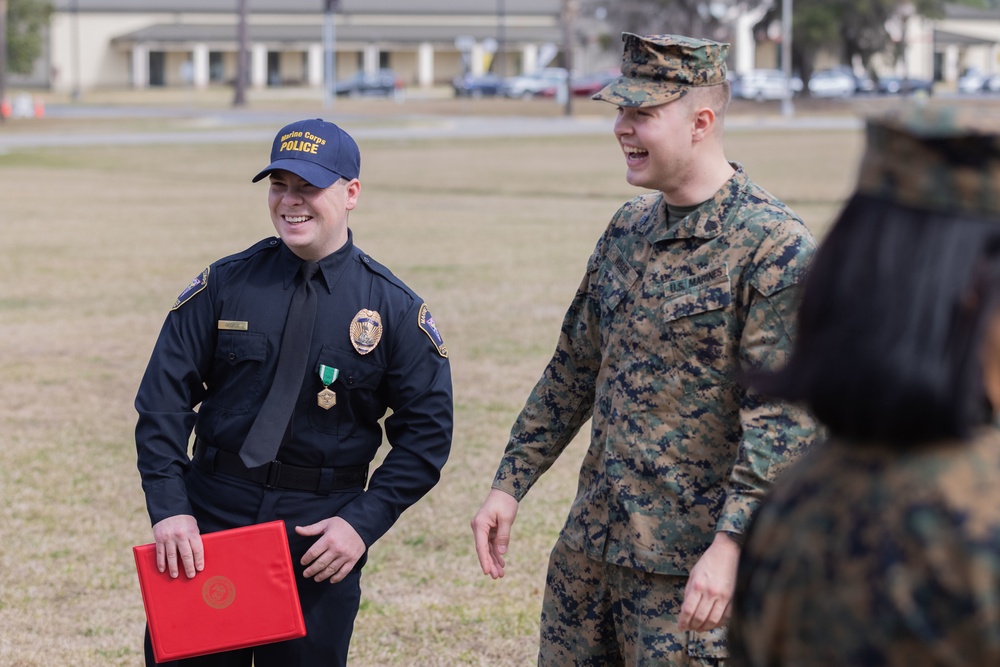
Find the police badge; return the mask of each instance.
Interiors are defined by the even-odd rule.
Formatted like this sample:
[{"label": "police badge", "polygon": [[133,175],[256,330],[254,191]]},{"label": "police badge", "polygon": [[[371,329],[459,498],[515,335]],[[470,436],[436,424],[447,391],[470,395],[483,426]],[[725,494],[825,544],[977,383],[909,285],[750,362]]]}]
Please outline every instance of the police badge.
[{"label": "police badge", "polygon": [[362,309],[356,315],[350,327],[350,335],[352,344],[359,354],[364,355],[372,351],[379,343],[382,333],[382,324],[380,314],[376,311]]}]

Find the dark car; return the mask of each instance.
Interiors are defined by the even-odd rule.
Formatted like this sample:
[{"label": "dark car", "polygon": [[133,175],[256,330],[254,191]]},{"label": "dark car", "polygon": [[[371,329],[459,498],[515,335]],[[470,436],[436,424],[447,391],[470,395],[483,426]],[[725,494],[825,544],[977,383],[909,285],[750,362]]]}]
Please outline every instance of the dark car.
[{"label": "dark car", "polygon": [[381,69],[375,74],[368,74],[363,71],[359,71],[350,78],[335,82],[335,93],[339,96],[347,95],[352,96],[392,96],[397,90],[401,90],[404,86],[404,82],[396,73],[389,69]]},{"label": "dark car", "polygon": [[461,97],[481,97],[502,95],[504,90],[504,83],[503,79],[492,74],[475,75],[469,74],[453,78],[452,85],[456,96]]},{"label": "dark car", "polygon": [[933,92],[933,82],[927,79],[907,78],[895,76],[882,76],[878,78],[877,87],[877,92],[881,94],[920,94],[931,95]]}]

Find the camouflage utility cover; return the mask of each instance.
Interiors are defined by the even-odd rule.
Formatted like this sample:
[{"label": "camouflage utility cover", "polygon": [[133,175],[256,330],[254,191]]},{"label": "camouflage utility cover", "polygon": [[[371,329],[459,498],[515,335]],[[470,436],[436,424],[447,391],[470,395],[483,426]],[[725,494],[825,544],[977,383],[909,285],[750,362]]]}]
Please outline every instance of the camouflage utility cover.
[{"label": "camouflage utility cover", "polygon": [[595,248],[582,282],[564,320],[557,349],[516,422],[493,485],[520,500],[562,452],[588,418],[592,418],[590,446],[582,466],[578,493],[561,537],[591,557],[627,567],[666,574],[687,574],[720,530],[742,533],[774,476],[816,437],[814,424],[802,411],[746,391],[737,379],[741,369],[764,369],[783,364],[791,349],[798,289],[816,244],[798,217],[749,180],[739,164],[736,173],[713,198],[671,227],[662,193],[639,196],[620,208]]},{"label": "camouflage utility cover", "polygon": [[779,481],[757,515],[741,560],[729,641],[734,665],[764,665],[918,667],[936,665],[1000,666],[1000,430],[988,426],[972,442],[948,442],[917,450],[865,446],[834,441],[817,447]]},{"label": "camouflage utility cover", "polygon": [[1000,115],[981,108],[936,107],[932,108],[914,108],[870,119],[867,124],[867,146],[858,177],[857,191],[916,208],[948,213],[958,211],[995,217],[1000,215]]},{"label": "camouflage utility cover", "polygon": [[680,98],[692,87],[720,85],[726,80],[726,60],[729,44],[675,35],[641,36],[625,32],[622,37],[625,44],[620,77],[593,96],[594,100],[603,100],[623,107],[640,107],[660,105]]}]

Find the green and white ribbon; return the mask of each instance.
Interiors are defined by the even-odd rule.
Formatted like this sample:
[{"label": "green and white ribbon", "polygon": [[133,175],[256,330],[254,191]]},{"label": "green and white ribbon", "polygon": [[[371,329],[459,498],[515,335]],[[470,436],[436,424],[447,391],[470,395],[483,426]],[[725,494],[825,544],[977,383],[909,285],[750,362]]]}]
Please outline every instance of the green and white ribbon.
[{"label": "green and white ribbon", "polygon": [[321,382],[327,387],[335,381],[339,375],[339,369],[320,364],[318,372]]}]

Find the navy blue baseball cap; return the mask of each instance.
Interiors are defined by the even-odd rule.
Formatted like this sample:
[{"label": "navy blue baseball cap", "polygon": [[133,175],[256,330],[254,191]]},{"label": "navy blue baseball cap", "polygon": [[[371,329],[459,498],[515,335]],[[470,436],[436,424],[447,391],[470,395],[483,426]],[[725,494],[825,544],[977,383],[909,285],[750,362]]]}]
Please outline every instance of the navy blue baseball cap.
[{"label": "navy blue baseball cap", "polygon": [[327,188],[341,178],[353,179],[358,177],[360,172],[360,151],[352,137],[335,124],[321,119],[308,119],[291,123],[280,130],[274,139],[270,157],[272,162],[253,178],[251,182],[257,182],[276,170],[285,170],[297,175],[316,187]]}]

